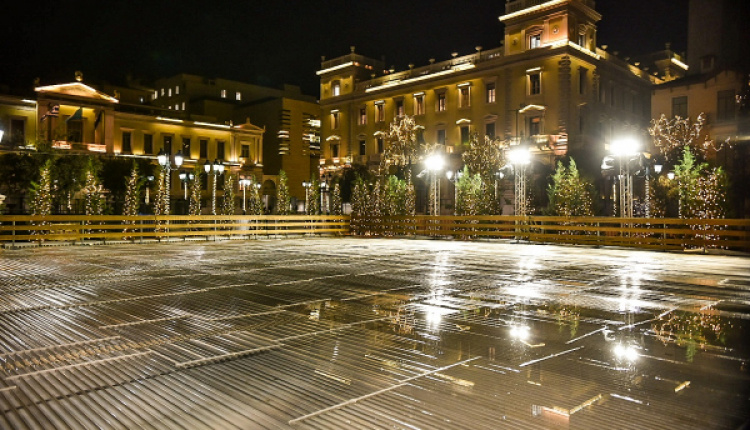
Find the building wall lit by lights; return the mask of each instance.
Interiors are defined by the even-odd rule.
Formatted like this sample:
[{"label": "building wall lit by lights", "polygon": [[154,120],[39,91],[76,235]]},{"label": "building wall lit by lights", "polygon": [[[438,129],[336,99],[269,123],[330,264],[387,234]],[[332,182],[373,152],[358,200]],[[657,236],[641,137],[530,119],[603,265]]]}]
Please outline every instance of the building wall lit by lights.
[{"label": "building wall lit by lights", "polygon": [[[354,53],[323,61],[318,72],[321,81],[322,167],[330,171],[349,164],[376,165],[384,148],[378,135],[398,115],[414,115],[418,124],[425,127],[422,138],[426,143],[443,143],[446,152],[458,155],[466,149],[470,134],[488,135],[531,145],[539,161],[551,162],[557,156],[569,154],[591,171],[597,169],[605,150],[605,144],[622,129],[634,125],[645,128],[650,118],[650,86],[661,79],[607,52],[596,45],[596,25],[600,18],[593,0],[560,0],[546,1],[517,0],[506,3],[506,13],[498,19],[505,24],[504,44],[491,50],[476,47],[476,52],[468,55],[453,54],[451,59],[400,71],[386,70],[384,63]],[[453,168],[459,168],[460,159],[454,155]]]},{"label": "building wall lit by lights", "polygon": [[[181,171],[191,171],[199,162],[219,160],[234,174],[253,174],[260,179],[263,175],[263,129],[248,122],[230,125],[193,120],[185,120],[167,116],[168,112],[156,112],[152,107],[123,104],[116,98],[80,82],[36,87],[36,101],[8,96],[0,96],[0,129],[10,131],[3,135],[0,151],[32,150],[37,141],[48,141],[55,150],[81,154],[100,155],[149,160],[156,165],[156,155],[162,150],[174,156],[179,150],[186,156]],[[174,170],[171,194],[176,198],[182,196],[182,185],[177,178],[179,173]]]},{"label": "building wall lit by lights", "polygon": [[303,95],[297,86],[289,85],[276,89],[237,81],[186,74],[181,74],[157,81],[149,95],[151,104],[171,111],[171,116],[199,119],[224,124],[236,124],[245,122],[250,118],[257,124],[265,128],[262,171],[265,185],[264,192],[271,193],[278,184],[279,171],[283,169],[287,173],[290,195],[302,201],[305,194],[301,182],[310,180],[311,171],[317,171],[320,153],[319,138],[319,127],[310,124],[317,124],[320,116],[320,108],[315,98]]}]

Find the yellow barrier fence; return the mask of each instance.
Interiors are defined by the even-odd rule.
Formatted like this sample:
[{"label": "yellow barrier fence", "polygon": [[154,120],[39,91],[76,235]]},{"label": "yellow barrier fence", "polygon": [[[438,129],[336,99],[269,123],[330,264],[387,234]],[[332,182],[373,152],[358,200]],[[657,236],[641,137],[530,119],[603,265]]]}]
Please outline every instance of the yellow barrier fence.
[{"label": "yellow barrier fence", "polygon": [[725,249],[750,251],[750,219],[717,219],[713,220],[660,218],[566,217],[532,216],[526,217],[512,216],[390,216],[386,217],[354,217],[351,222],[353,234],[367,236],[413,236],[448,237],[461,239],[502,238],[544,243],[560,243],[580,245],[617,246],[664,250],[703,249]]},{"label": "yellow barrier fence", "polygon": [[95,216],[69,215],[54,215],[52,216],[0,216],[0,242],[28,242],[59,241],[79,242],[92,241],[122,241],[165,240],[170,239],[236,237],[329,234],[333,235],[350,234],[350,216],[319,215],[315,216],[301,215],[277,216],[246,216],[242,215],[222,216]]}]

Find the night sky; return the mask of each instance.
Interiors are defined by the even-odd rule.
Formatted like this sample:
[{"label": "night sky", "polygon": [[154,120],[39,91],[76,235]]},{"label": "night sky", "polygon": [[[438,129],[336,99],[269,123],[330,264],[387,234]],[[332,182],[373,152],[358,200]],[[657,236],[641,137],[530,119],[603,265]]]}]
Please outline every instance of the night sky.
[{"label": "night sky", "polygon": [[[505,0],[444,0],[374,1],[360,0],[192,1],[140,1],[98,0],[100,1],[24,2],[24,10],[4,17],[0,32],[0,85],[14,93],[30,92],[34,77],[40,77],[42,85],[71,81],[75,70],[83,70],[85,82],[123,84],[128,74],[145,82],[183,72],[275,86],[285,83],[300,85],[305,93],[318,96],[318,81],[314,71],[319,69],[321,55],[330,58],[349,53],[349,45],[355,45],[358,53],[376,58],[386,56],[386,65],[403,71],[411,63],[420,66],[428,63],[428,59],[447,60],[454,51],[462,55],[473,53],[477,44],[486,49],[499,47],[504,28],[497,18],[504,13]],[[686,51],[688,0],[597,0],[597,9],[604,17],[599,24],[598,43],[620,52],[621,57],[664,49],[664,43],[670,41],[675,52]]]}]

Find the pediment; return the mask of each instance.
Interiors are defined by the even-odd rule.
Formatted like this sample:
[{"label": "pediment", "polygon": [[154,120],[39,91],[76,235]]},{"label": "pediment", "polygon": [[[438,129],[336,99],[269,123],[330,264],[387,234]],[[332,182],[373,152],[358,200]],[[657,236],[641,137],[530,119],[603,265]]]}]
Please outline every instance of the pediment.
[{"label": "pediment", "polygon": [[36,92],[44,94],[53,95],[83,98],[99,101],[105,101],[113,103],[120,103],[117,99],[80,82],[72,82],[74,83],[61,84],[37,87],[35,89]]}]

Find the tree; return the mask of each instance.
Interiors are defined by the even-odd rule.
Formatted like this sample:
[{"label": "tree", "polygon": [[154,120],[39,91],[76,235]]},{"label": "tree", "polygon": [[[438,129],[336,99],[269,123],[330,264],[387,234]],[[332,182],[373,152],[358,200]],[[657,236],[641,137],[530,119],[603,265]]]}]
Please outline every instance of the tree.
[{"label": "tree", "polygon": [[468,167],[464,166],[463,170],[458,174],[455,182],[456,192],[455,214],[460,216],[471,215],[478,215],[481,196],[481,180],[480,175],[476,174],[472,175],[469,171]]},{"label": "tree", "polygon": [[125,199],[122,212],[124,216],[133,216],[138,215],[139,210],[141,186],[142,185],[140,180],[137,163],[133,163],[130,175],[126,180],[125,195]]},{"label": "tree", "polygon": [[588,216],[593,216],[592,187],[591,183],[581,178],[575,162],[571,157],[568,168],[558,161],[557,169],[552,177],[552,182],[548,187],[548,193],[549,201],[548,212],[553,215],[569,217]]},{"label": "tree", "polygon": [[48,160],[41,167],[39,171],[39,182],[32,182],[29,194],[31,201],[31,214],[34,215],[46,216],[51,214],[51,210],[53,197],[52,192],[52,186],[51,173],[52,161]]},{"label": "tree", "polygon": [[[54,161],[51,173],[53,181],[57,188],[56,195],[56,200],[57,207],[64,207],[69,212],[73,210],[73,197],[83,186],[85,182],[88,170],[93,166],[98,170],[99,164],[98,160],[86,155],[71,154],[57,157]],[[118,178],[122,181],[122,175]]]},{"label": "tree", "polygon": [[223,215],[233,215],[235,211],[235,202],[234,177],[231,173],[227,173],[224,175],[223,194],[221,213]]},{"label": "tree", "polygon": [[99,182],[95,164],[92,161],[87,169],[85,182],[82,191],[84,198],[84,209],[86,215],[100,215],[104,214],[106,203],[105,189]]},{"label": "tree", "polygon": [[320,211],[320,183],[316,175],[312,174],[310,182],[310,187],[306,195],[305,209],[307,214],[310,215],[318,214]]},{"label": "tree", "polygon": [[196,163],[193,173],[194,179],[190,186],[190,193],[189,214],[193,216],[197,216],[201,214],[201,186],[202,170],[200,164]]},{"label": "tree", "polygon": [[279,174],[279,182],[277,190],[277,213],[280,215],[287,215],[290,213],[290,209],[291,199],[289,194],[288,185],[288,178],[284,170],[281,170]]},{"label": "tree", "polygon": [[725,172],[720,168],[710,169],[707,163],[697,162],[690,149],[685,149],[682,159],[679,164],[675,166],[675,176],[678,192],[678,217],[683,218],[692,218],[709,219],[726,218],[728,205],[727,199],[728,181]]},{"label": "tree", "polygon": [[387,131],[383,135],[386,145],[383,156],[383,167],[390,163],[399,166],[405,166],[411,163],[411,160],[416,160],[419,152],[418,135],[424,127],[417,125],[414,116],[405,115],[396,118],[392,121]]},{"label": "tree", "polygon": [[333,215],[342,215],[342,206],[341,185],[341,181],[337,178],[334,182],[333,192],[332,193],[331,210]]},{"label": "tree", "polygon": [[721,142],[718,146],[707,135],[703,135],[703,129],[706,123],[706,114],[700,113],[695,121],[677,116],[669,120],[663,113],[658,120],[652,120],[648,130],[656,147],[668,161],[674,162],[682,158],[684,150],[689,149],[696,156],[699,162],[706,161],[707,151],[717,151],[721,149],[725,142]]},{"label": "tree", "polygon": [[157,190],[156,195],[154,199],[154,215],[169,215],[167,202],[170,197],[169,192],[166,188],[166,174],[169,174],[164,167],[158,167],[157,178]]},{"label": "tree", "polygon": [[470,148],[462,156],[464,163],[468,168],[468,172],[473,175],[479,175],[480,181],[480,187],[477,214],[496,214],[500,212],[501,205],[496,195],[497,183],[498,179],[497,174],[500,169],[506,164],[505,157],[506,142],[499,139],[492,139],[488,136],[484,136],[484,139],[479,139],[475,132],[471,137],[470,142]]}]

